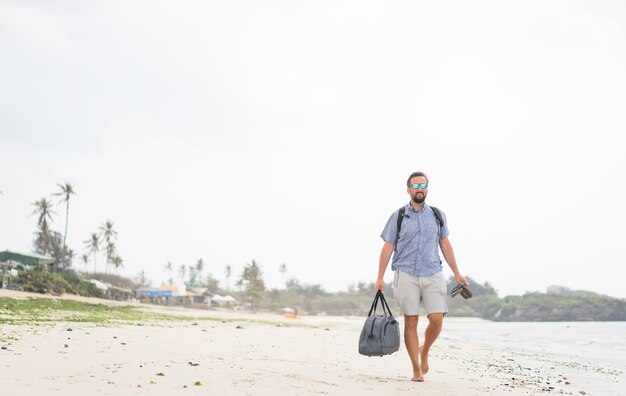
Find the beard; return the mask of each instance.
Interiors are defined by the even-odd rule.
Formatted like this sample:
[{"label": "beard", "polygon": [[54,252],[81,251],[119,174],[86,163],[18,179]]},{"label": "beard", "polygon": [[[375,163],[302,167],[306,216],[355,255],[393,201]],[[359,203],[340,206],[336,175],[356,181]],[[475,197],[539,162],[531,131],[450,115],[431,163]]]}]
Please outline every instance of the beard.
[{"label": "beard", "polygon": [[423,204],[425,202],[426,196],[425,194],[422,194],[421,198],[416,195],[413,196],[412,199],[415,203],[419,204]]}]

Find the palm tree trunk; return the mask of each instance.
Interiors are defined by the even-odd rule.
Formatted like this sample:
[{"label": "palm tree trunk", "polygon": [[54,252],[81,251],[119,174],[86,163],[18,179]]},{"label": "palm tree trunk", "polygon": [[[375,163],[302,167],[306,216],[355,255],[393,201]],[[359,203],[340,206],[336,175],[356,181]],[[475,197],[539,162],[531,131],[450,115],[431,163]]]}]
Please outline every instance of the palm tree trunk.
[{"label": "palm tree trunk", "polygon": [[64,236],[63,241],[63,247],[67,246],[66,245],[66,240],[68,224],[69,208],[69,198],[66,202],[66,219]]}]

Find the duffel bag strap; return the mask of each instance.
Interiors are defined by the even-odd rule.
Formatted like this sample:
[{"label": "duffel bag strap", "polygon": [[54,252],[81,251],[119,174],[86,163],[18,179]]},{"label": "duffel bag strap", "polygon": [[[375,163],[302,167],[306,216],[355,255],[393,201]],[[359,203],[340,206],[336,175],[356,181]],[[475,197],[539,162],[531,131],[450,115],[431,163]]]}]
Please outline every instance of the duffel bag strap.
[{"label": "duffel bag strap", "polygon": [[[388,316],[389,316],[393,318],[393,316],[386,300],[383,294],[381,292],[380,300],[383,307],[383,309],[386,315],[388,312]],[[385,310],[385,306],[386,308],[386,313]]]},{"label": "duffel bag strap", "polygon": [[375,315],[376,308],[379,298],[382,293],[381,294],[380,289],[376,294],[373,302],[368,314],[368,317],[372,315],[373,312]]}]

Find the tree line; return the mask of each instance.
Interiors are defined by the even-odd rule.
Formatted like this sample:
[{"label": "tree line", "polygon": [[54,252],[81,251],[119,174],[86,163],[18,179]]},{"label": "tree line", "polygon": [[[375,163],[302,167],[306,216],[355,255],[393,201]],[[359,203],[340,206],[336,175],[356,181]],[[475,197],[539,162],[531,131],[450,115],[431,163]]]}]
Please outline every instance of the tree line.
[{"label": "tree line", "polygon": [[181,264],[177,266],[170,261],[165,264],[164,269],[168,275],[167,282],[174,285],[175,279],[181,281],[187,289],[205,287],[212,293],[219,291],[219,281],[213,277],[212,273],[204,273],[206,266],[203,258],[199,258],[194,265]]},{"label": "tree line", "polygon": [[[37,215],[37,222],[33,245],[33,252],[45,256],[51,256],[54,260],[52,271],[56,272],[71,269],[76,255],[75,251],[67,246],[67,241],[70,206],[70,202],[73,196],[77,195],[74,185],[68,181],[63,184],[57,184],[59,191],[52,193],[50,197],[44,197],[32,203],[35,208],[31,215]],[[84,251],[80,258],[85,267],[85,273],[87,273],[89,261],[93,257],[93,272],[97,274],[97,260],[99,252],[105,252],[105,274],[109,274],[113,269],[118,270],[122,267],[124,262],[118,250],[117,245],[118,232],[114,229],[114,224],[111,220],[107,220],[83,242]],[[54,209],[53,198],[58,198],[57,205],[62,205],[65,210],[64,233],[51,229],[52,222],[57,214]]]},{"label": "tree line", "polygon": [[[488,282],[482,283],[467,275],[473,297],[465,300],[460,295],[452,299],[451,292],[456,283],[453,276],[448,279],[447,294],[449,315],[460,317],[475,317],[496,321],[626,321],[626,299],[619,299],[586,291],[565,291],[558,293],[548,293],[528,292],[520,296],[516,295],[500,298],[495,288]],[[235,294],[253,310],[263,310],[278,311],[285,307],[297,308],[303,314],[317,314],[362,316],[367,314],[375,294],[374,283],[359,282],[349,286],[347,292],[327,293],[320,284],[305,284],[294,278],[287,279],[284,289],[267,289],[264,284],[260,266],[253,260],[244,267],[237,285],[241,288]],[[399,308],[393,297],[392,284],[386,284],[385,289],[392,312],[399,313]]]}]

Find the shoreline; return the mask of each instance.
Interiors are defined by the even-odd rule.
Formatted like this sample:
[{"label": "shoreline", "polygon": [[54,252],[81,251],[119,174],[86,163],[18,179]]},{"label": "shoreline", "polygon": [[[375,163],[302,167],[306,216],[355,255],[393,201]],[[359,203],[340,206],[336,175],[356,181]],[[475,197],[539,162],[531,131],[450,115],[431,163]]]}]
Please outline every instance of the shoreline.
[{"label": "shoreline", "polygon": [[424,383],[410,382],[410,364],[403,344],[398,352],[381,358],[360,356],[357,352],[357,341],[364,318],[352,317],[309,316],[287,320],[279,315],[169,307],[68,296],[45,296],[29,293],[16,296],[0,293],[0,297],[74,299],[94,304],[129,305],[169,315],[190,316],[198,320],[160,320],[143,323],[97,323],[60,321],[30,324],[7,324],[0,326],[0,382],[3,393],[14,395],[30,395],[38,392],[69,395],[88,394],[120,395],[129,394],[186,394],[267,395],[284,394],[315,395],[319,394],[342,395],[418,394],[423,395],[477,395],[488,394],[531,395],[554,393],[576,395],[615,394],[624,374],[598,371],[580,362],[567,361],[559,357],[502,347],[465,340],[451,339],[446,336],[446,326],[452,333],[471,323],[481,326],[482,319],[448,318],[441,336],[433,347],[430,358],[431,369]]}]

